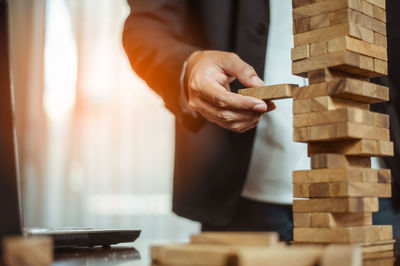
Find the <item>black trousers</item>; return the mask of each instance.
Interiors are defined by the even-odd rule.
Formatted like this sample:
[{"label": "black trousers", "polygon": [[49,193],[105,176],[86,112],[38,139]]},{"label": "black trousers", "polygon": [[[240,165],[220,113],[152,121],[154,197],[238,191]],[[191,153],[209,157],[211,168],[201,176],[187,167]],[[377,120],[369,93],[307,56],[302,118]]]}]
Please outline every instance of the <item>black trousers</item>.
[{"label": "black trousers", "polygon": [[259,202],[243,198],[241,198],[239,205],[231,221],[227,225],[219,226],[221,225],[202,224],[202,231],[243,231],[241,232],[250,231],[256,232],[267,231],[274,231],[279,233],[281,241],[291,241],[293,238],[293,228],[292,209],[292,205],[282,205]]}]

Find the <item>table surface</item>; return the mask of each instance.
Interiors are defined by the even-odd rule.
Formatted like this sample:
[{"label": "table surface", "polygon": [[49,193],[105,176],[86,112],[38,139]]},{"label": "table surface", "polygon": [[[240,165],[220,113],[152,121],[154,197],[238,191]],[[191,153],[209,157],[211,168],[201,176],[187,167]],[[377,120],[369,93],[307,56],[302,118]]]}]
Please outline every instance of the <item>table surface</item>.
[{"label": "table surface", "polygon": [[[54,265],[88,265],[86,266],[95,265],[121,265],[128,266],[126,265],[139,266],[151,266],[150,253],[150,246],[153,244],[158,244],[167,243],[167,241],[148,241],[140,238],[133,243],[117,245],[107,249],[104,249],[100,247],[90,248],[80,248],[74,249],[56,250]],[[400,256],[393,258],[388,258],[379,260],[367,261],[366,265],[389,265],[400,266]],[[389,261],[392,260],[393,264]]]}]

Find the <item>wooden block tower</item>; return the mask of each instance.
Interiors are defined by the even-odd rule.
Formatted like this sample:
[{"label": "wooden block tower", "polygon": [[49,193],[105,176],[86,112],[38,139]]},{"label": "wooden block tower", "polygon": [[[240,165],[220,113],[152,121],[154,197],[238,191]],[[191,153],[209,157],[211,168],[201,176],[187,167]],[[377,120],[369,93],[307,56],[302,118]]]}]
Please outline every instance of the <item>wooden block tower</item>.
[{"label": "wooden block tower", "polygon": [[389,101],[389,89],[372,83],[367,79],[387,74],[386,21],[385,0],[293,0],[293,17],[294,47],[292,51],[292,70],[293,74],[309,78],[309,86],[294,88],[292,92],[293,100],[293,141],[308,143],[308,154],[311,158],[311,170],[293,171],[294,197],[308,199],[296,199],[293,204],[294,226],[294,243],[326,244],[331,243],[358,243],[371,246],[384,246],[388,252],[393,248],[392,227],[372,225],[372,213],[379,211],[378,197],[391,198],[391,180],[390,169],[371,169],[371,157],[393,156],[393,144],[390,140],[388,115],[371,112],[369,104]]}]

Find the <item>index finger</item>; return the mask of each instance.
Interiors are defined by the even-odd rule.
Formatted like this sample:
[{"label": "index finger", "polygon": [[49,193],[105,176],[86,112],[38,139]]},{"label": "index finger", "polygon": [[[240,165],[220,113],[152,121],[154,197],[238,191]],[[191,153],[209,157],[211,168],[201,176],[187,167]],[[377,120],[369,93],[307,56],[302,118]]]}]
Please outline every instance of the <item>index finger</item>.
[{"label": "index finger", "polygon": [[267,104],[263,101],[259,99],[253,97],[240,95],[226,90],[223,86],[218,83],[207,83],[204,87],[201,97],[212,104],[221,108],[241,110],[261,112],[266,112],[268,108]]}]

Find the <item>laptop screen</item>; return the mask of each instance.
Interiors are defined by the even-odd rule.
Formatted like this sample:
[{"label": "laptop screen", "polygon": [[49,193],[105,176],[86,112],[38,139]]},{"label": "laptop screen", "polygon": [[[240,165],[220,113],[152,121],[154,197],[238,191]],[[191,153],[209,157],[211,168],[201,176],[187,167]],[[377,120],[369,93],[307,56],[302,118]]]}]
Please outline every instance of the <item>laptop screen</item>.
[{"label": "laptop screen", "polygon": [[0,88],[0,208],[1,212],[0,217],[0,238],[6,235],[13,235],[21,233],[21,227],[19,214],[18,191],[18,187],[16,161],[16,153],[14,139],[14,124],[10,74],[8,38],[8,6],[6,0],[0,0]]}]

